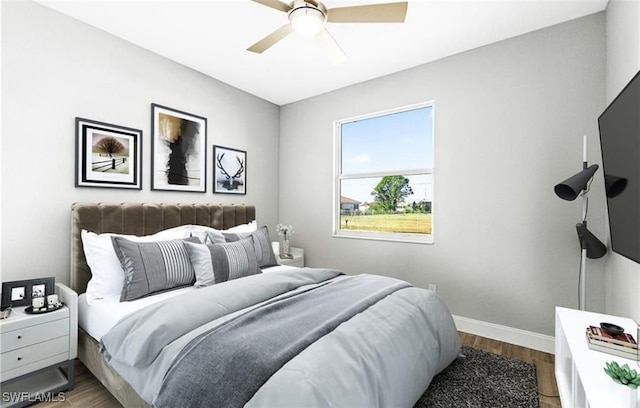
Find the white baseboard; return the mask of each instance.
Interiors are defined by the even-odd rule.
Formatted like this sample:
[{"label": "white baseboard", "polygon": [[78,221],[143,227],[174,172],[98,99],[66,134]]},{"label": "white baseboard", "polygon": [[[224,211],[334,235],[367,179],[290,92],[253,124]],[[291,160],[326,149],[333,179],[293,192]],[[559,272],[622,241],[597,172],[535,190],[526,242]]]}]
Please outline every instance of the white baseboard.
[{"label": "white baseboard", "polygon": [[553,354],[555,350],[554,345],[554,337],[537,333],[486,322],[453,315],[454,321],[459,331],[484,337],[533,349]]}]

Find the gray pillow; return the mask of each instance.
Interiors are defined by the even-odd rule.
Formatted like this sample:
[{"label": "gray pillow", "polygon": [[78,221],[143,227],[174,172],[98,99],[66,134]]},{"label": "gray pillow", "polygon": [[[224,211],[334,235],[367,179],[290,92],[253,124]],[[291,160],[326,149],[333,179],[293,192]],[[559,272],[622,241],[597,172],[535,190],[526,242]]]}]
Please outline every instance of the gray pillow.
[{"label": "gray pillow", "polygon": [[244,233],[223,233],[224,236],[227,242],[232,242],[249,237],[253,237],[253,242],[258,262],[260,268],[278,265],[271,243],[267,226],[265,225],[256,231]]},{"label": "gray pillow", "polygon": [[195,286],[199,287],[204,286],[208,286],[230,280],[261,273],[258,263],[252,237],[249,237],[238,241],[221,244],[201,244],[186,242],[185,245],[195,272],[196,280]]},{"label": "gray pillow", "polygon": [[112,236],[112,244],[124,271],[124,285],[121,293],[120,302],[138,299],[154,293],[194,284],[195,274],[183,242],[202,242],[196,237],[164,241],[148,242],[135,242],[122,237]]}]

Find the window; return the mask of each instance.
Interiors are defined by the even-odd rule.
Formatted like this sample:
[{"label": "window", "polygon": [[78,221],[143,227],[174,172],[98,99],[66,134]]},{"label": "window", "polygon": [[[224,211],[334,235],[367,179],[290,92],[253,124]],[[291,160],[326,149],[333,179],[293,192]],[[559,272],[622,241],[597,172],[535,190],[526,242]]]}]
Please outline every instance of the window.
[{"label": "window", "polygon": [[434,147],[433,103],[429,102],[335,122],[335,159],[334,236],[356,238],[407,241],[433,243],[433,197]]}]

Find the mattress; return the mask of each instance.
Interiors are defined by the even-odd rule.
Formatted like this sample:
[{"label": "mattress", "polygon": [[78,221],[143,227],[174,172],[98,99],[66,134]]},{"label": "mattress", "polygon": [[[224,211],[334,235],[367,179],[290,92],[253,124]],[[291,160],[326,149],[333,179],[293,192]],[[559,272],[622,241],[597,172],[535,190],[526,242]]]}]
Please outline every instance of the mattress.
[{"label": "mattress", "polygon": [[[99,342],[106,333],[112,328],[124,317],[144,308],[161,302],[165,300],[188,292],[197,290],[197,288],[190,286],[153,295],[133,301],[124,302],[120,302],[119,297],[108,297],[93,300],[89,306],[85,292],[78,297],[78,325],[93,338]],[[274,266],[275,267],[264,268],[262,272],[269,273],[293,269],[297,268],[284,265]]]}]

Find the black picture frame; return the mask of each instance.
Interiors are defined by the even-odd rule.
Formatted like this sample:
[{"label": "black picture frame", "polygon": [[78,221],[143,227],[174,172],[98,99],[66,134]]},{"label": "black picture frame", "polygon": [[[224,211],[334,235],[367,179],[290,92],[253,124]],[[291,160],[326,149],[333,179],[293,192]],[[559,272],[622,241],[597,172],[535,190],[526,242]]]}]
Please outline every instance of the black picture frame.
[{"label": "black picture frame", "polygon": [[45,297],[55,293],[55,277],[44,277],[46,278],[41,278],[26,280],[3,282],[2,285],[2,307],[10,306],[12,307],[27,306],[31,305],[33,297]]},{"label": "black picture frame", "polygon": [[246,173],[247,165],[247,151],[222,146],[214,145],[213,150],[214,161],[213,166],[214,193],[246,195],[247,181]]},{"label": "black picture frame", "polygon": [[76,141],[75,148],[76,152],[75,187],[94,187],[142,190],[142,146],[143,134],[142,130],[76,117]]},{"label": "black picture frame", "polygon": [[167,191],[196,192],[206,193],[207,179],[207,118],[153,103],[151,103],[151,150],[151,190]]}]

